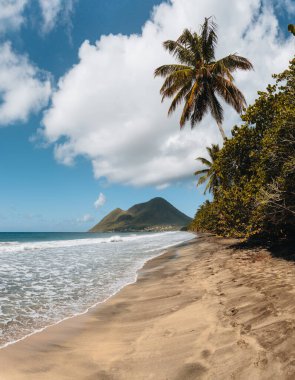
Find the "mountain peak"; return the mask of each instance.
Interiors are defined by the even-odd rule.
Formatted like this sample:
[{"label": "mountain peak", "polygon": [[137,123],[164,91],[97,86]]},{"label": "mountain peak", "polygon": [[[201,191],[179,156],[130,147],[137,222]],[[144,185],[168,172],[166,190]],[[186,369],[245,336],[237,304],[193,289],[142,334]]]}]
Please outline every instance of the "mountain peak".
[{"label": "mountain peak", "polygon": [[178,230],[186,226],[191,222],[191,218],[190,218],[177,209],[170,203],[162,197],[156,197],[146,202],[134,205],[126,211],[117,208],[110,213],[89,231],[92,232],[124,231],[150,231],[173,230]]},{"label": "mountain peak", "polygon": [[145,203],[169,203],[168,201],[161,197],[156,197],[154,198],[153,198],[147,202]]}]

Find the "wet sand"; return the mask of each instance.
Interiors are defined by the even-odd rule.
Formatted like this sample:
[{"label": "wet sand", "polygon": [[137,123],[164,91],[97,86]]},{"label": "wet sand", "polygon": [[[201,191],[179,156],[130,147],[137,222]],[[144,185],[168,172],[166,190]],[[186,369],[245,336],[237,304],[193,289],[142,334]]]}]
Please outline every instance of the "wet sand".
[{"label": "wet sand", "polygon": [[127,286],[105,303],[82,316],[73,318],[23,340],[0,351],[0,380],[80,379],[87,380],[144,380],[148,379],[163,380],[228,379],[295,379],[295,263],[274,258],[264,249],[237,249],[233,240],[204,236],[178,247],[170,249],[163,255],[148,262],[141,271],[137,283]]}]

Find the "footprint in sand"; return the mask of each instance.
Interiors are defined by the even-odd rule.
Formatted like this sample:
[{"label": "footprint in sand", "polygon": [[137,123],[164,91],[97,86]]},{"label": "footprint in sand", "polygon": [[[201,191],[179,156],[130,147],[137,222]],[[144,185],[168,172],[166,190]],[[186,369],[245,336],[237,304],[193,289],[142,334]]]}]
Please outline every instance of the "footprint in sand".
[{"label": "footprint in sand", "polygon": [[205,359],[206,359],[211,355],[211,351],[207,349],[204,349],[201,353],[202,357]]},{"label": "footprint in sand", "polygon": [[243,335],[247,334],[251,331],[252,327],[251,324],[242,324],[240,331],[240,334]]},{"label": "footprint in sand", "polygon": [[248,344],[244,339],[241,339],[237,341],[237,345],[241,348],[245,349],[246,348],[249,346],[249,342]]},{"label": "footprint in sand", "polygon": [[254,366],[262,369],[266,368],[267,364],[268,364],[268,360],[266,356],[266,353],[264,352],[262,352],[258,354],[258,358],[257,359],[254,363]]}]

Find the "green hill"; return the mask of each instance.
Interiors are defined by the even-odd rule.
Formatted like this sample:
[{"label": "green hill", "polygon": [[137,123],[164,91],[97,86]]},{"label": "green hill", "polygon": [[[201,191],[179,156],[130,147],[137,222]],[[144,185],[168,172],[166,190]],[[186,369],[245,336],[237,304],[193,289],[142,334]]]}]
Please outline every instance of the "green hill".
[{"label": "green hill", "polygon": [[191,218],[181,212],[163,198],[157,197],[145,203],[137,204],[125,211],[118,208],[114,210],[110,213],[89,231],[92,232],[124,231],[152,231],[175,230],[179,230],[184,227],[185,227],[191,222]]}]

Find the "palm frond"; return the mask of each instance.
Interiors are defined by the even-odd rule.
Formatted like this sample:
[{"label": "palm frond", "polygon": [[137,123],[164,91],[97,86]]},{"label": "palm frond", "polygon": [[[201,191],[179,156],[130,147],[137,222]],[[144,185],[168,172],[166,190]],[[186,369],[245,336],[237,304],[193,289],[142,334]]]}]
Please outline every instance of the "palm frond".
[{"label": "palm frond", "polygon": [[189,106],[189,104],[186,100],[181,116],[180,121],[180,128],[184,128],[183,127],[185,124],[190,118],[191,110]]},{"label": "palm frond", "polygon": [[199,40],[200,39],[196,38],[196,34],[193,34],[187,29],[186,28],[177,40],[177,42],[189,49],[193,54],[195,59],[196,60],[201,59],[201,52],[199,46]]},{"label": "palm frond", "polygon": [[182,128],[187,120],[189,120],[191,113],[192,108],[194,104],[196,96],[196,92],[198,88],[198,82],[195,82],[190,91],[191,92],[188,92],[185,98],[186,100],[184,108],[181,116],[180,123],[180,127]]},{"label": "palm frond", "polygon": [[173,100],[170,106],[168,111],[168,115],[170,115],[174,112],[177,107],[183,100],[191,88],[191,83],[188,83],[188,84],[182,87],[176,95]]},{"label": "palm frond", "polygon": [[202,46],[201,35],[200,37],[197,33],[193,33],[193,37],[195,42],[196,48],[195,55],[195,59],[197,60],[201,60],[202,58]]},{"label": "palm frond", "polygon": [[[165,99],[166,98],[170,98],[177,95],[178,92],[184,87],[183,83],[179,82],[176,82],[169,87],[163,90],[161,88],[162,99],[162,103]],[[190,87],[190,83],[188,83],[184,86],[189,85]]]},{"label": "palm frond", "polygon": [[218,68],[219,65],[227,69],[231,72],[233,72],[239,69],[242,70],[252,70],[254,69],[252,63],[247,59],[243,57],[236,54],[231,54],[219,60],[215,63]]},{"label": "palm frond", "polygon": [[155,70],[154,75],[155,77],[159,76],[164,77],[178,71],[187,70],[191,70],[191,67],[186,65],[172,64],[167,64],[169,65],[164,65],[159,67]]},{"label": "palm frond", "polygon": [[203,170],[198,170],[195,172],[194,173],[196,176],[199,175],[208,173],[209,169],[201,169]]},{"label": "palm frond", "polygon": [[201,35],[202,43],[202,47],[206,44],[208,36],[209,22],[209,18],[205,17],[205,19],[203,25],[201,27]]},{"label": "palm frond", "polygon": [[172,85],[176,84],[176,83],[180,82],[183,84],[188,81],[193,79],[192,78],[194,73],[193,72],[189,67],[188,69],[184,69],[182,70],[176,71],[168,75],[167,76],[160,90],[160,94],[161,93],[166,89]]},{"label": "palm frond", "polygon": [[194,105],[190,120],[191,122],[191,128],[193,128],[197,123],[201,121],[207,112],[208,110],[208,95],[206,90],[206,86],[203,85],[202,87],[196,96]]},{"label": "palm frond", "polygon": [[209,168],[211,167],[212,163],[208,160],[207,159],[202,157],[198,157],[196,160],[200,161],[201,163]]},{"label": "palm frond", "polygon": [[180,81],[176,81],[176,82],[171,84],[170,87],[164,88],[166,89],[161,89],[162,98],[162,102],[163,102],[165,98],[170,98],[174,96],[177,96],[177,94],[183,87],[188,88],[187,92],[191,89],[192,85],[192,81],[191,80],[187,80],[184,84]]},{"label": "palm frond", "polygon": [[242,110],[245,105],[246,105],[246,101],[244,96],[240,90],[234,85],[234,83],[227,79],[217,75],[215,83],[215,88],[218,94],[240,114]]},{"label": "palm frond", "polygon": [[207,168],[199,170],[197,170],[194,174],[196,175],[200,175],[197,185],[198,186],[208,181],[205,189],[204,194],[209,190],[209,192],[215,193],[220,183],[220,180],[217,175],[215,169],[214,164],[217,158],[220,151],[220,149],[218,144],[212,144],[211,147],[207,147],[206,149],[211,160],[211,161],[203,157],[198,157],[197,160],[199,160],[203,165],[207,166]]},{"label": "palm frond", "polygon": [[192,49],[194,46],[194,42],[195,44],[194,38],[192,34],[189,29],[184,29],[182,33],[176,41],[182,45],[187,45],[191,47]]},{"label": "palm frond", "polygon": [[162,101],[167,97],[169,98],[173,96],[178,91],[183,87],[191,86],[192,81],[193,77],[193,73],[191,69],[186,69],[178,71],[177,71],[169,75],[165,80],[160,90],[160,92],[162,96]]},{"label": "palm frond", "polygon": [[218,75],[224,77],[233,82],[234,81],[234,77],[232,76],[231,72],[225,65],[223,61],[224,60],[220,60],[216,62],[215,62],[210,65],[210,70],[211,74],[215,76]]},{"label": "palm frond", "polygon": [[209,101],[209,105],[213,118],[215,119],[217,123],[221,124],[223,120],[223,109],[212,88],[208,88],[208,92],[209,96],[208,95]]},{"label": "palm frond", "polygon": [[199,177],[197,184],[197,187],[201,185],[207,181],[208,177],[209,176],[203,176]]},{"label": "palm frond", "polygon": [[212,144],[211,147],[207,147],[206,149],[212,161],[213,162],[214,162],[217,156],[220,151],[220,149],[219,144]]},{"label": "palm frond", "polygon": [[205,195],[208,190],[210,191],[208,192],[212,192],[212,189],[213,191],[211,184],[210,186],[210,182],[208,182],[206,187],[205,188],[204,193]]},{"label": "palm frond", "polygon": [[208,63],[213,60],[215,59],[215,50],[218,38],[217,35],[216,31],[217,27],[216,23],[213,21],[212,17],[208,17],[210,18],[205,18],[205,21],[201,28],[202,50],[203,59]]},{"label": "palm frond", "polygon": [[178,61],[185,64],[192,65],[194,64],[194,56],[193,52],[189,49],[183,46],[179,43],[176,41],[170,40],[168,40],[163,43],[164,48],[170,52]]}]

